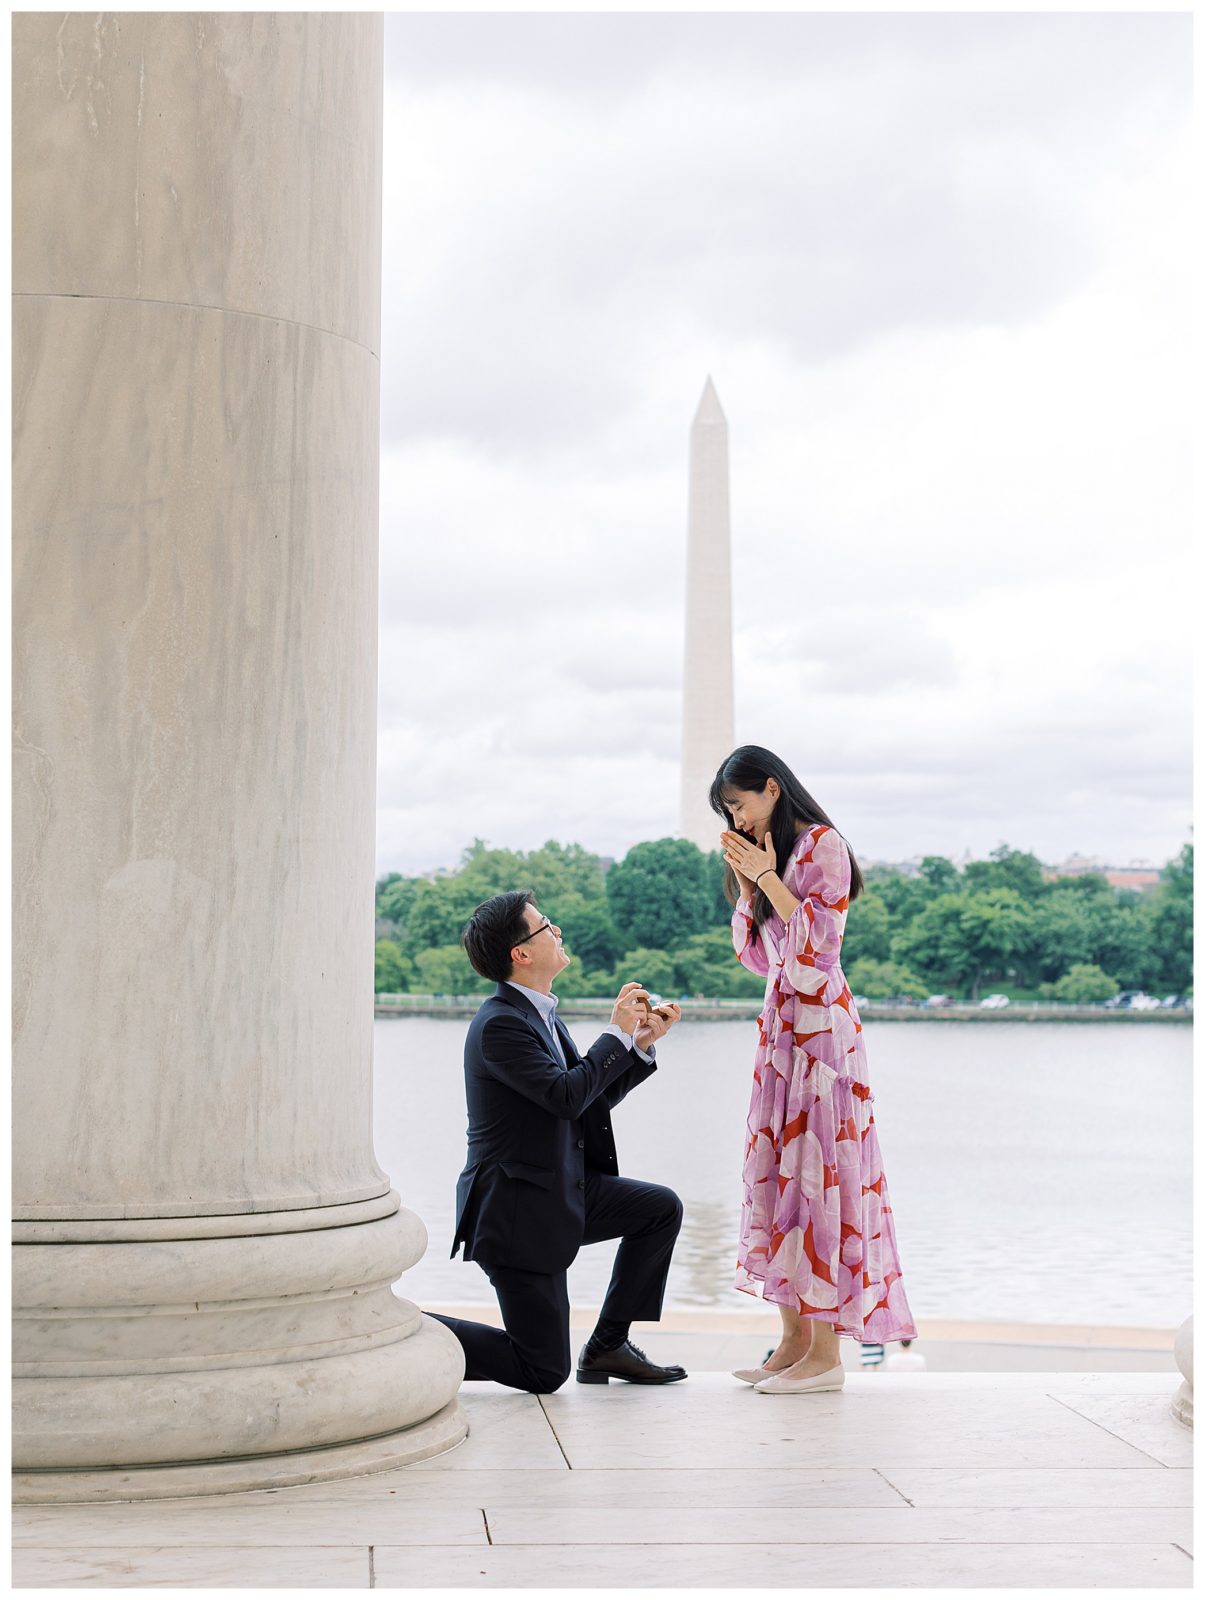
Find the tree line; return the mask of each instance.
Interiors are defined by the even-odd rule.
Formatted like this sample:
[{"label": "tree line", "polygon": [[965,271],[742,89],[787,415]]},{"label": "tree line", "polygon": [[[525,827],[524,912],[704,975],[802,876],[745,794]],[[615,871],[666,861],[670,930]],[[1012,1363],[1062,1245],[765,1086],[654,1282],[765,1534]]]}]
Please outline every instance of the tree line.
[{"label": "tree line", "polygon": [[[960,870],[944,857],[928,856],[914,876],[888,866],[867,867],[865,891],[850,908],[841,955],[852,991],[871,999],[906,995],[920,1000],[937,991],[974,1001],[988,985],[1020,994],[1080,1002],[1105,999],[1123,987],[1189,994],[1192,982],[1192,845],[1187,843],[1150,891],[1114,888],[1101,873],[1048,880],[1036,856],[1004,845]],[[632,978],[667,997],[757,998],[765,982],[739,965],[732,952],[722,858],[682,839],[664,838],[635,845],[605,872],[602,861],[579,845],[553,842],[529,853],[488,848],[479,838],[464,851],[457,870],[432,879],[388,873],[376,883],[376,992],[468,995],[493,988],[473,971],[458,939],[475,906],[493,893],[520,887],[534,890],[540,910],[560,926],[573,963],[556,981],[562,996],[610,996]]]}]

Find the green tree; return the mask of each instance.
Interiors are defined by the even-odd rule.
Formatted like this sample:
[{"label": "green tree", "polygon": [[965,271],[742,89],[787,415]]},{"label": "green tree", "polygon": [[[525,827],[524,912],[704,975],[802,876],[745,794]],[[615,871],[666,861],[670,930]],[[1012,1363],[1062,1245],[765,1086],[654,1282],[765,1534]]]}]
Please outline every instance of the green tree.
[{"label": "green tree", "polygon": [[1076,963],[1055,982],[1043,984],[1040,991],[1043,997],[1070,1003],[1086,1004],[1105,1000],[1118,992],[1119,986],[1116,981],[1096,965],[1088,963]]},{"label": "green tree", "polygon": [[[704,854],[686,840],[662,839],[638,844],[604,877],[599,859],[579,845],[548,841],[530,855],[492,848],[477,838],[463,853],[456,871],[430,880],[386,872],[376,883],[378,993],[440,983],[441,992],[476,992],[481,986],[455,941],[478,902],[504,889],[531,888],[543,912],[562,927],[574,964],[563,981],[577,992],[612,994],[629,957],[639,955],[656,978],[641,978],[664,991],[721,997],[760,994],[764,981],[739,966],[730,952],[730,907],[723,893],[724,864],[717,850]],[[1192,976],[1192,843],[1163,872],[1159,889],[1148,895],[1114,890],[1100,874],[1084,874],[1047,883],[1034,855],[1003,845],[960,874],[944,856],[926,856],[916,876],[882,865],[866,869],[867,892],[850,909],[843,954],[846,971],[861,970],[862,962],[902,966],[907,979],[977,993],[983,981],[1015,974],[1021,982],[1055,984],[1078,967],[1096,967],[1125,987],[1189,990]],[[418,956],[434,951],[423,975]]]},{"label": "green tree", "polygon": [[961,884],[959,871],[949,859],[943,856],[927,855],[921,860],[920,875],[932,895],[957,892]]},{"label": "green tree", "polygon": [[963,895],[959,918],[959,928],[966,950],[971,982],[971,999],[977,1002],[981,985],[985,979],[1005,977],[1014,965],[1027,955],[1031,940],[1027,902],[1018,891],[1006,886]]},{"label": "green tree", "polygon": [[600,859],[577,844],[563,845],[551,839],[531,854],[491,848],[478,837],[463,853],[455,878],[476,894],[475,904],[496,893],[519,889],[531,889],[542,909],[557,897],[576,896],[585,899],[600,899],[605,895]]},{"label": "green tree", "polygon": [[933,891],[924,876],[908,877],[893,866],[874,865],[864,872],[865,892],[874,892],[887,907],[894,927],[900,929],[905,927],[934,899]]},{"label": "green tree", "polygon": [[417,992],[435,995],[464,995],[486,992],[494,986],[474,972],[462,947],[456,944],[421,949],[413,961],[417,972]]},{"label": "green tree", "polygon": [[476,906],[486,895],[460,874],[428,881],[420,882],[406,921],[406,951],[414,958],[420,950],[450,945],[458,940],[465,925]]},{"label": "green tree", "polygon": [[403,877],[397,874],[390,874],[378,882],[376,898],[376,914],[379,919],[389,922],[404,933],[408,916],[422,879]]},{"label": "green tree", "polygon": [[404,993],[409,991],[413,974],[412,965],[395,941],[384,939],[375,942],[375,993]]},{"label": "green tree", "polygon": [[666,838],[634,845],[606,876],[606,892],[614,923],[623,944],[667,950],[714,924],[714,881],[703,853],[689,839]]},{"label": "green tree", "polygon": [[463,852],[457,872],[449,878],[436,881],[455,883],[465,903],[470,902],[466,916],[483,900],[497,893],[533,886],[526,880],[526,861],[522,855],[509,850],[491,849],[479,837]]},{"label": "green tree", "polygon": [[1104,875],[1096,872],[1082,872],[1058,878],[1052,887],[1052,892],[1071,892],[1088,897],[1101,896],[1112,897],[1115,892]]},{"label": "green tree", "polygon": [[1090,963],[1094,948],[1096,929],[1088,897],[1081,892],[1068,891],[1059,886],[1031,908],[1031,928],[1032,940],[1025,975],[1030,982],[1055,981],[1077,964]]},{"label": "green tree", "polygon": [[750,972],[739,963],[734,954],[730,929],[725,926],[694,935],[671,953],[676,977],[676,993],[713,999],[760,998],[765,989],[765,978]]},{"label": "green tree", "polygon": [[610,988],[610,974],[586,970],[579,961],[575,961],[555,978],[554,987],[556,994],[564,999],[581,997],[600,998],[612,998],[613,994]]},{"label": "green tree", "polygon": [[1161,961],[1155,946],[1155,929],[1152,902],[1144,902],[1134,891],[1121,891],[1089,901],[1093,932],[1091,961],[1115,977],[1122,988],[1158,986]]},{"label": "green tree", "polygon": [[525,858],[524,866],[525,878],[522,885],[513,884],[508,887],[531,887],[541,905],[573,895],[584,900],[604,900],[605,888],[600,859],[577,844],[563,845],[551,840]]},{"label": "green tree", "polygon": [[971,964],[959,921],[963,898],[962,894],[945,894],[937,897],[895,932],[892,939],[892,960],[944,989],[960,988],[970,980]]},{"label": "green tree", "polygon": [[672,958],[665,950],[638,946],[628,951],[621,957],[613,971],[612,993],[616,993],[624,983],[635,981],[651,991],[670,998],[679,992]]},{"label": "green tree", "polygon": [[541,901],[547,915],[561,927],[564,941],[571,955],[584,969],[608,969],[622,952],[623,945],[612,919],[608,902],[604,897],[587,899],[579,893],[570,892],[551,896],[546,902]]},{"label": "green tree", "polygon": [[608,970],[593,969],[585,971],[582,981],[584,986],[582,992],[590,997],[614,999],[622,985],[614,981],[613,973]]},{"label": "green tree", "polygon": [[852,992],[868,999],[885,999],[906,994],[919,1001],[927,998],[930,991],[917,975],[896,962],[862,958],[854,963],[846,973],[847,981]]},{"label": "green tree", "polygon": [[708,878],[713,887],[713,900],[712,921],[716,927],[724,928],[730,925],[733,908],[732,902],[728,900],[725,888],[727,868],[720,851],[716,850],[707,853],[706,858]]},{"label": "green tree", "polygon": [[968,863],[963,874],[968,890],[1010,889],[1025,899],[1034,900],[1042,896],[1048,887],[1041,863],[1033,854],[1016,850],[1004,843],[991,852],[988,860]]},{"label": "green tree", "polygon": [[847,967],[859,959],[882,961],[889,959],[891,950],[890,914],[886,902],[876,890],[868,889],[851,905],[848,913],[842,947],[842,965]]},{"label": "green tree", "polygon": [[1027,904],[1019,893],[1005,887],[939,896],[892,939],[892,958],[945,988],[970,987],[972,999],[978,1000],[980,984],[987,978],[1002,976],[1027,954],[1030,938]]},{"label": "green tree", "polygon": [[1186,843],[1175,860],[1168,863],[1161,873],[1161,882],[1151,901],[1153,953],[1157,961],[1160,981],[1168,990],[1187,993],[1193,986],[1193,844]]}]

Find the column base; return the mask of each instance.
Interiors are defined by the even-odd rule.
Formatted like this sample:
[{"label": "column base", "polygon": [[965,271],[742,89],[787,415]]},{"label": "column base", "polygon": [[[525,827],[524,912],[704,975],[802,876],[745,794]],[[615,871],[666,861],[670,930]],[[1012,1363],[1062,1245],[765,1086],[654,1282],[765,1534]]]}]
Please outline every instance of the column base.
[{"label": "column base", "polygon": [[1189,1428],[1193,1428],[1193,1387],[1187,1382],[1183,1382],[1173,1399],[1171,1409],[1172,1416],[1179,1422]]},{"label": "column base", "polygon": [[[425,1229],[393,1196],[394,1214],[350,1225],[262,1235],[18,1245],[14,1252],[13,1464],[17,1499],[33,1500],[98,1497],[218,1493],[384,1469],[449,1449],[466,1433],[454,1400],[464,1372],[464,1354],[451,1332],[393,1293],[390,1285],[424,1252]],[[137,1491],[135,1483],[175,1485]]]},{"label": "column base", "polygon": [[88,1471],[14,1472],[11,1495],[15,1504],[84,1503],[206,1496],[283,1488],[388,1471],[444,1454],[462,1442],[468,1433],[467,1419],[455,1400],[424,1422],[384,1436],[325,1448],[252,1458]]},{"label": "column base", "polygon": [[1171,1414],[1180,1423],[1191,1429],[1193,1425],[1193,1319],[1191,1314],[1180,1327],[1175,1340],[1174,1353],[1177,1365],[1184,1379],[1172,1401]]}]

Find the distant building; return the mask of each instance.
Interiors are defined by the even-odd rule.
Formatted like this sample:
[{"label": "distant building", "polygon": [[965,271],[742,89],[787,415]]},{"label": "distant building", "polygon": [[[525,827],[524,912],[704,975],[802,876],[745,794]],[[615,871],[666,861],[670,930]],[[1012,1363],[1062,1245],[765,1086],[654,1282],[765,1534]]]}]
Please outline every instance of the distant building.
[{"label": "distant building", "polygon": [[1068,877],[1092,873],[1103,873],[1105,869],[1103,863],[1096,859],[1079,854],[1072,854],[1060,865],[1047,867],[1045,870],[1051,878]]},{"label": "distant building", "polygon": [[[859,862],[863,869],[876,868],[885,868],[899,873],[903,876],[914,878],[920,876],[924,859],[932,859],[937,853],[927,851],[923,856],[919,855],[899,861],[873,860],[859,856]],[[950,860],[957,870],[961,871],[966,862],[973,859],[969,852],[965,852],[963,857],[956,859],[947,856],[942,859]]]},{"label": "distant building", "polygon": [[[1101,875],[1113,888],[1145,892],[1157,886],[1161,880],[1161,869],[1148,860],[1136,859],[1123,866],[1109,865],[1096,858],[1076,853],[1058,865],[1042,864],[1042,877],[1047,882],[1089,874]],[[861,859],[863,869],[883,868],[914,878],[920,875],[924,859],[935,856],[937,852],[926,852],[925,856],[917,856],[897,861]],[[986,858],[965,849],[959,856],[945,856],[960,874],[973,862]]]},{"label": "distant building", "polygon": [[876,868],[880,868],[897,872],[906,877],[915,877],[919,875],[922,857],[917,857],[902,861],[873,860],[859,856],[859,863],[864,870]]},{"label": "distant building", "polygon": [[1115,888],[1129,888],[1139,890],[1146,890],[1157,886],[1160,881],[1160,871],[1148,865],[1135,865],[1123,868],[1109,868],[1104,871],[1105,879]]},{"label": "distant building", "polygon": [[1074,853],[1060,865],[1044,868],[1044,876],[1049,881],[1091,874],[1102,875],[1112,887],[1119,889],[1132,889],[1142,892],[1153,888],[1160,883],[1160,870],[1148,860],[1133,860],[1126,866],[1107,865],[1098,859]]}]

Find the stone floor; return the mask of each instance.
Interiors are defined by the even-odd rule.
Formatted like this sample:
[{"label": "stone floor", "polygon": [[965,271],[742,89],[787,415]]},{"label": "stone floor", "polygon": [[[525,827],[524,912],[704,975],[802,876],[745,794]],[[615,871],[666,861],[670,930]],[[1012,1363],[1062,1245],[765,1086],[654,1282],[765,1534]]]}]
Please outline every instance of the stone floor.
[{"label": "stone floor", "polygon": [[795,1397],[763,1397],[720,1372],[701,1372],[665,1389],[570,1385],[540,1399],[485,1384],[464,1385],[471,1436],[448,1455],[387,1474],[220,1498],[18,1509],[15,1518],[13,1583],[19,1587],[461,1587],[504,1588],[679,1587],[1190,1587],[1192,1580],[1190,1490],[1191,1436],[1167,1410],[1178,1379],[1161,1372],[1060,1373],[850,1373],[844,1393]]}]

